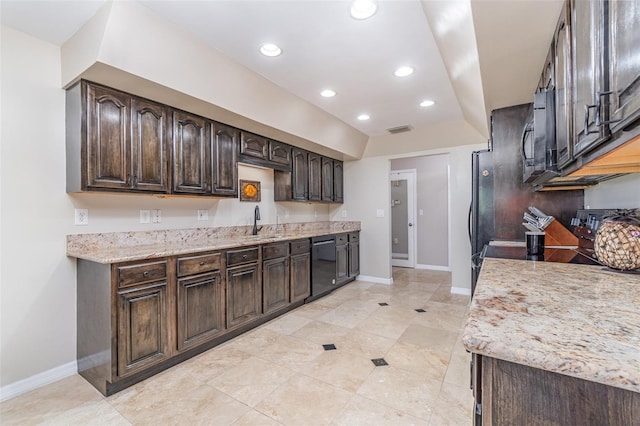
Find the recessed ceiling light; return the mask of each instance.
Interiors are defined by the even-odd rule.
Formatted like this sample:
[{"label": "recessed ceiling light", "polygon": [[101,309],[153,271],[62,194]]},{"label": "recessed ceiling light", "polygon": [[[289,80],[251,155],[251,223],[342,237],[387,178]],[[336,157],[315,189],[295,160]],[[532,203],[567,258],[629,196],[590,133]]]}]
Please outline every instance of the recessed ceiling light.
[{"label": "recessed ceiling light", "polygon": [[320,92],[321,96],[326,97],[332,97],[336,95],[336,93],[334,90],[330,89],[325,89]]},{"label": "recessed ceiling light", "polygon": [[282,52],[281,48],[275,44],[271,43],[265,43],[260,47],[260,51],[263,55],[271,57],[279,56]]},{"label": "recessed ceiling light", "polygon": [[367,114],[361,114],[356,118],[361,121],[365,121],[370,119],[370,116]]},{"label": "recessed ceiling light", "polygon": [[419,104],[421,108],[422,107],[428,107],[434,105],[435,102],[431,100],[424,100]]},{"label": "recessed ceiling light", "polygon": [[411,75],[414,71],[413,67],[407,66],[401,66],[395,70],[394,75],[398,77],[405,77]]},{"label": "recessed ceiling light", "polygon": [[353,18],[362,20],[370,17],[375,14],[377,9],[377,5],[375,0],[353,0],[350,9],[350,13]]}]

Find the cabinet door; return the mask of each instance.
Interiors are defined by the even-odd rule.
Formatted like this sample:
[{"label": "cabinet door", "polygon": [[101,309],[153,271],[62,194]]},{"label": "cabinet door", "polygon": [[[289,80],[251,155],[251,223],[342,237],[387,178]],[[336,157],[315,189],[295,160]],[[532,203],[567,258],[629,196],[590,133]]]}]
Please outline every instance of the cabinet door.
[{"label": "cabinet door", "polygon": [[349,243],[348,257],[349,263],[349,270],[348,274],[349,278],[356,277],[359,273],[360,268],[359,265],[359,243]]},{"label": "cabinet door", "polygon": [[165,106],[137,98],[131,98],[131,115],[132,119],[131,128],[132,133],[131,137],[133,170],[132,187],[138,190],[158,192],[168,192],[169,188],[168,172],[170,139],[169,132],[168,114]]},{"label": "cabinet door", "polygon": [[343,201],[344,184],[343,179],[343,161],[334,160],[333,178],[334,190],[333,197],[333,201],[337,203],[342,203]]},{"label": "cabinet door", "polygon": [[208,340],[220,334],[224,329],[224,303],[221,273],[217,272],[179,279],[177,290],[177,318],[178,350],[184,350]]},{"label": "cabinet door", "polygon": [[322,173],[321,171],[322,179],[322,195],[321,197],[322,201],[333,201],[334,189],[334,180],[333,175],[334,167],[333,160],[329,158],[322,157]]},{"label": "cabinet door", "polygon": [[212,163],[213,174],[212,185],[212,194],[219,195],[238,196],[237,154],[239,133],[237,129],[218,123],[213,123],[213,128],[212,132],[213,136],[212,150],[213,154]]},{"label": "cabinet door", "polygon": [[206,194],[210,193],[211,169],[209,132],[206,119],[180,111],[175,111],[173,121],[173,142],[174,164],[173,189],[174,193]]},{"label": "cabinet door", "polygon": [[87,141],[84,161],[87,167],[85,181],[87,188],[118,189],[129,189],[131,185],[131,159],[129,126],[130,108],[130,97],[120,92],[98,86],[87,84]]},{"label": "cabinet door", "polygon": [[267,314],[287,306],[289,302],[290,291],[289,286],[289,262],[288,258],[277,258],[263,262],[263,312]]},{"label": "cabinet door", "polygon": [[309,152],[308,157],[308,183],[309,187],[308,198],[309,201],[322,201],[322,157],[317,154]]},{"label": "cabinet door", "polygon": [[258,159],[265,160],[268,158],[268,140],[264,137],[246,132],[241,132],[240,154],[246,156],[253,157]]},{"label": "cabinet door", "polygon": [[268,158],[270,162],[281,165],[286,166],[291,166],[291,159],[292,147],[284,143],[272,140],[269,140],[269,154]]},{"label": "cabinet door", "polygon": [[229,328],[246,323],[260,316],[262,296],[260,281],[260,268],[256,263],[227,269],[226,293],[227,327]]},{"label": "cabinet door", "polygon": [[291,256],[290,273],[290,286],[291,302],[293,303],[304,299],[310,295],[310,253],[303,253]]},{"label": "cabinet door", "polygon": [[340,245],[336,245],[336,282],[341,283],[348,279],[348,244],[344,244]]},{"label": "cabinet door", "polygon": [[609,74],[610,92],[611,128],[612,132],[622,129],[640,116],[640,30],[640,3],[636,1],[609,1],[609,44],[608,48],[609,54]]},{"label": "cabinet door", "polygon": [[574,155],[580,154],[595,146],[604,139],[603,127],[598,125],[597,115],[599,115],[597,93],[603,91],[602,67],[603,53],[602,49],[603,25],[604,13],[603,0],[594,0],[590,1],[574,0],[572,4],[573,18],[572,32],[573,36],[573,64],[574,68],[573,81]]},{"label": "cabinet door", "polygon": [[569,14],[569,6],[567,2],[562,10],[556,30],[554,38],[554,49],[556,53],[555,60],[555,86],[556,138],[557,155],[558,167],[561,168],[569,163],[572,159],[572,145],[571,94],[571,36]]},{"label": "cabinet door", "polygon": [[554,89],[555,85],[555,62],[554,58],[555,54],[555,50],[553,44],[552,44],[547,56],[538,86],[536,93],[537,92],[541,92],[550,91]]},{"label": "cabinet door", "polygon": [[135,373],[164,360],[169,357],[167,326],[168,317],[167,310],[167,282],[160,282],[154,284],[118,292],[118,376],[122,377]]},{"label": "cabinet door", "polygon": [[292,153],[292,200],[304,201],[308,199],[309,191],[308,155],[306,151],[299,149],[293,148]]}]

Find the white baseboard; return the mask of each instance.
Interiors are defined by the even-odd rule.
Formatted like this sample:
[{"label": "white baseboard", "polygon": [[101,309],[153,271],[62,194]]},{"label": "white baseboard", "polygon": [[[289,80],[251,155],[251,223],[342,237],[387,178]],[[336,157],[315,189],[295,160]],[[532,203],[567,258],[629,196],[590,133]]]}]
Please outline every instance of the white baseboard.
[{"label": "white baseboard", "polygon": [[393,278],[383,278],[370,276],[358,275],[356,279],[358,281],[363,281],[375,283],[380,284],[384,284],[389,285],[393,284]]},{"label": "white baseboard", "polygon": [[430,265],[422,264],[416,264],[415,269],[428,270],[433,270],[451,272],[451,268],[447,266]]},{"label": "white baseboard", "polygon": [[70,376],[76,374],[78,370],[76,360],[68,363],[40,373],[22,380],[13,383],[0,388],[0,402],[3,402],[12,398],[28,392]]},{"label": "white baseboard", "polygon": [[408,254],[402,253],[392,253],[392,259],[407,259],[409,258]]},{"label": "white baseboard", "polygon": [[458,294],[471,296],[471,289],[467,288],[453,287],[451,289],[451,294]]}]

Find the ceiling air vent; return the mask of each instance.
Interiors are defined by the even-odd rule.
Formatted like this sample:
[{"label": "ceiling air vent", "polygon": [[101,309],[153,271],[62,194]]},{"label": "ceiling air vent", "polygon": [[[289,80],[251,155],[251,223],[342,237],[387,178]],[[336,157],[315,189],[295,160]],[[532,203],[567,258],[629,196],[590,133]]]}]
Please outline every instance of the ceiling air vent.
[{"label": "ceiling air vent", "polygon": [[401,126],[392,128],[388,128],[387,131],[392,134],[396,134],[410,131],[411,129],[412,128],[408,125],[405,125]]}]

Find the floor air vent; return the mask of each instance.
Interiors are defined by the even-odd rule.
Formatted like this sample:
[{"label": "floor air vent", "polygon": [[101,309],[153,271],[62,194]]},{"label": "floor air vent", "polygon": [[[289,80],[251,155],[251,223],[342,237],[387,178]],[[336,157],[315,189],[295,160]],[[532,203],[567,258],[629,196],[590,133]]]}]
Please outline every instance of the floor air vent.
[{"label": "floor air vent", "polygon": [[405,125],[401,126],[392,128],[388,128],[387,131],[392,134],[407,132],[411,130],[411,127],[408,125]]}]

